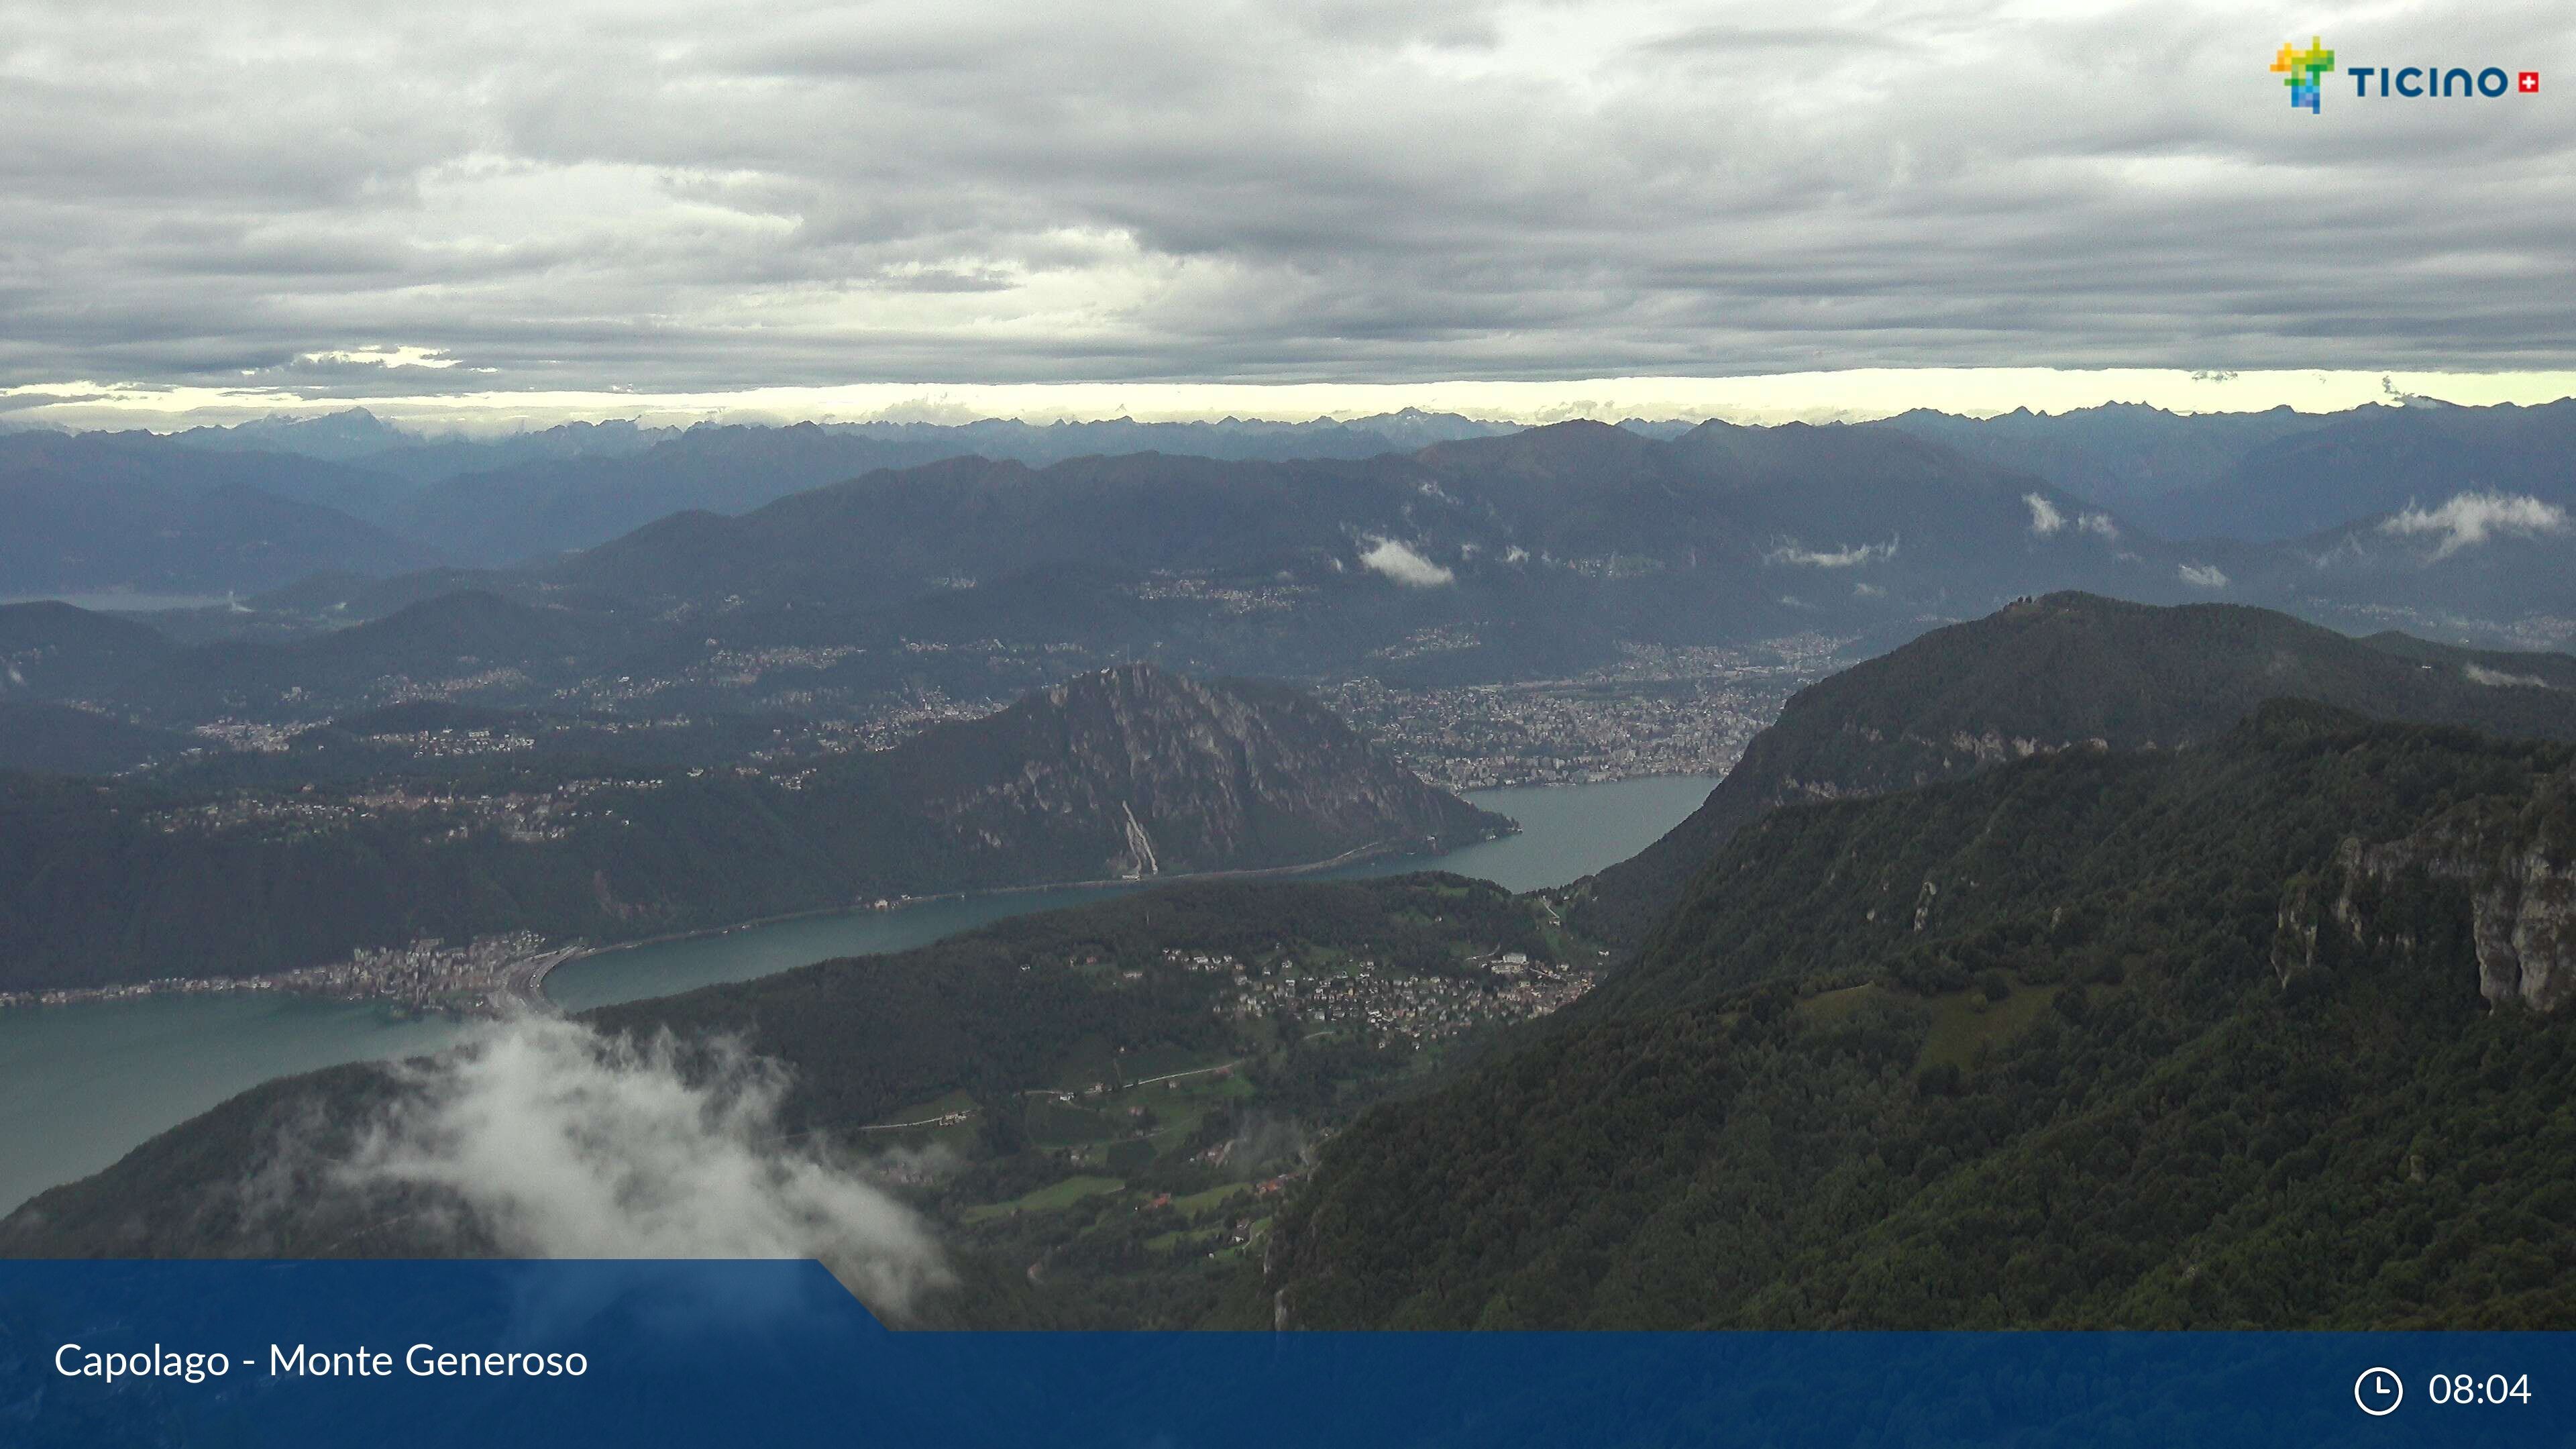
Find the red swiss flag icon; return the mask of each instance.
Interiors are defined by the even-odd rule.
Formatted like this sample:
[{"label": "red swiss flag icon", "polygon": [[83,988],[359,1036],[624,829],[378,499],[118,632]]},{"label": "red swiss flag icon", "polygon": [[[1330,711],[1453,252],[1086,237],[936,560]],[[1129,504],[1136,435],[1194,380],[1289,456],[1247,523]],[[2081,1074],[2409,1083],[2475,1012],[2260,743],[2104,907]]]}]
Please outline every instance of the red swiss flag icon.
[{"label": "red swiss flag icon", "polygon": [[2523,71],[2518,74],[2518,89],[2521,94],[2537,94],[2540,88],[2540,77],[2537,71]]}]

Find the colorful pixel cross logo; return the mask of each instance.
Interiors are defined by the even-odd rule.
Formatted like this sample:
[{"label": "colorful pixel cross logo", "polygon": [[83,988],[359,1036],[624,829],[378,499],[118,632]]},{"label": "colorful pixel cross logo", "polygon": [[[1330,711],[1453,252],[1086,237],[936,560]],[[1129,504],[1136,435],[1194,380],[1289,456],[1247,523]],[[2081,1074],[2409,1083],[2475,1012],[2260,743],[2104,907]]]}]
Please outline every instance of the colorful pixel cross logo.
[{"label": "colorful pixel cross logo", "polygon": [[2284,42],[2270,68],[2271,72],[2282,75],[2289,90],[2291,106],[2321,114],[2321,77],[2334,69],[2335,53],[2323,46],[2321,37],[2312,37],[2311,45],[2303,50]]}]

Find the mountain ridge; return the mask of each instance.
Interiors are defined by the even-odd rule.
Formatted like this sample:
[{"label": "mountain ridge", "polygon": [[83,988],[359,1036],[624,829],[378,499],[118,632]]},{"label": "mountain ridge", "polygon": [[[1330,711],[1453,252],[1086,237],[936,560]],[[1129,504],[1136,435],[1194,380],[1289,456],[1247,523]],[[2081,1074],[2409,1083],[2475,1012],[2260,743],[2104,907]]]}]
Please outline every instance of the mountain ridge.
[{"label": "mountain ridge", "polygon": [[[1983,619],[1943,628],[1799,692],[1695,813],[1644,853],[1594,876],[1572,919],[1604,938],[1638,943],[1698,869],[1737,831],[1781,804],[1873,794],[1958,778],[2015,758],[2076,748],[2176,748],[2215,737],[2265,699],[2295,695],[2393,720],[2477,726],[2508,735],[2576,739],[2576,657],[2459,650],[2410,638],[2356,640],[2272,611],[2221,603],[2157,609],[2076,592],[2019,602]],[[2472,668],[2492,679],[2541,678],[2542,687],[2480,683]]]}]

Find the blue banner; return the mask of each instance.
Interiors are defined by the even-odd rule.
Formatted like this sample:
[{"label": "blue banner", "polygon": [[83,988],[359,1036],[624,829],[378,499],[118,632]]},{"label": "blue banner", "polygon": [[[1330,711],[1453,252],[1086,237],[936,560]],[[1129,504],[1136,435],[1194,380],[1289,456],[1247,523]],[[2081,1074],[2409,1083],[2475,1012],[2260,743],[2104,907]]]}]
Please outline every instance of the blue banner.
[{"label": "blue banner", "polygon": [[12,1446],[618,1446],[690,1445],[1167,1446],[1171,1449],[1510,1445],[1947,1446],[2559,1446],[2576,1442],[2576,1338],[2557,1334],[960,1334],[887,1332],[814,1263],[0,1262],[0,1444]]}]

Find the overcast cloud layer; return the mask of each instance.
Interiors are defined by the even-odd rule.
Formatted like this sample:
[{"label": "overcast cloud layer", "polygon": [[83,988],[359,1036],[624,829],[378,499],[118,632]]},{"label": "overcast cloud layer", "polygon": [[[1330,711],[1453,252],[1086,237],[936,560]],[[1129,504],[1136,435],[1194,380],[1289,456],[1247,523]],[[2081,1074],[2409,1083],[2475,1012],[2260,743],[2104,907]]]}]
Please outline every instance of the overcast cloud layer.
[{"label": "overcast cloud layer", "polygon": [[[223,4],[0,4],[0,383],[21,390],[86,379],[362,396],[534,390],[669,393],[899,381],[1558,379],[1948,366],[2554,370],[2576,365],[2573,11],[2555,5],[2153,6],[1332,3],[877,4]],[[2293,111],[2267,66],[2278,43],[2318,33],[2350,64],[2492,65],[2551,74],[2539,97],[2357,102],[2338,76],[2319,116]]]}]

